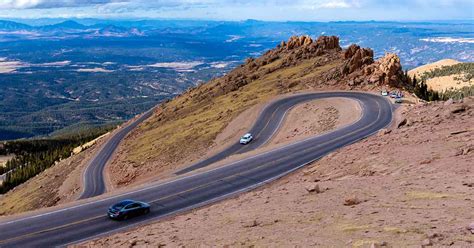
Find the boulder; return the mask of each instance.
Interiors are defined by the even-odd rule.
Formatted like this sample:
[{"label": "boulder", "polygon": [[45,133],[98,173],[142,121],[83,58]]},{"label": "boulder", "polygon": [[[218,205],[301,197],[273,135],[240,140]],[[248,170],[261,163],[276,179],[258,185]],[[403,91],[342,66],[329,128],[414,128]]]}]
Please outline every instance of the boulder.
[{"label": "boulder", "polygon": [[467,227],[468,230],[473,234],[474,234],[474,222],[472,223],[470,223]]},{"label": "boulder", "polygon": [[308,184],[305,188],[309,193],[321,193],[321,191],[319,185],[316,183],[310,183],[312,184]]},{"label": "boulder", "polygon": [[383,136],[391,133],[391,130],[387,129],[383,129],[378,132],[378,136]]},{"label": "boulder", "polygon": [[407,123],[407,119],[405,118],[401,119],[397,124],[397,128],[400,128],[406,125]]},{"label": "boulder", "polygon": [[350,196],[352,197],[347,197],[344,201],[344,205],[347,206],[351,206],[356,205],[362,202],[355,196]]},{"label": "boulder", "polygon": [[422,247],[431,246],[433,245],[431,240],[430,239],[426,239],[422,241]]}]

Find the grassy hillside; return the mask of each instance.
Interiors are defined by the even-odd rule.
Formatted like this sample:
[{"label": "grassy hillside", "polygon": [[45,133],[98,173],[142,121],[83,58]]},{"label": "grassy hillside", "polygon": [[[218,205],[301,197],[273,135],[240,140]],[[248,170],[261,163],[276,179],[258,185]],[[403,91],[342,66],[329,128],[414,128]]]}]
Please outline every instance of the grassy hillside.
[{"label": "grassy hillside", "polygon": [[[316,76],[340,65],[341,61],[336,60],[329,64],[316,68],[312,68],[316,59],[308,59],[301,62],[297,67],[279,69],[270,74],[264,73],[268,70],[274,70],[281,62],[281,58],[270,64],[251,72],[249,83],[225,94],[220,94],[220,91],[224,91],[221,80],[217,80],[209,84],[200,87],[166,104],[162,111],[140,127],[138,132],[142,132],[139,138],[129,144],[130,149],[129,161],[139,163],[145,158],[153,159],[159,157],[171,155],[175,160],[179,160],[181,156],[193,151],[198,147],[208,146],[221,130],[234,118],[244,110],[256,104],[268,101],[272,97],[283,93],[297,91],[307,87],[296,81],[312,76]],[[298,73],[308,69],[315,69],[311,75]],[[291,82],[286,84],[282,82]]]},{"label": "grassy hillside", "polygon": [[429,89],[436,91],[440,93],[446,91],[456,91],[465,88],[471,88],[474,84],[474,63],[463,63],[449,59],[441,60],[431,64],[424,65],[409,71],[408,73],[411,77],[416,76],[418,80],[425,81]]},{"label": "grassy hillside", "polygon": [[[175,167],[192,155],[203,154],[212,145],[215,138],[234,118],[245,110],[259,103],[265,103],[276,96],[288,93],[315,90],[376,88],[379,84],[369,84],[364,78],[370,76],[365,74],[362,69],[365,65],[357,61],[359,48],[355,47],[353,53],[345,56],[339,45],[337,37],[322,37],[316,41],[300,37],[296,37],[274,49],[257,59],[249,59],[242,65],[223,77],[189,90],[183,94],[160,106],[152,117],[141,125],[125,140],[116,157],[109,168],[115,185],[126,185],[141,177],[149,176],[151,172],[160,173],[159,167]],[[347,75],[342,72],[350,65],[352,69],[351,74]],[[374,69],[368,71],[377,71],[378,63],[370,64]],[[396,68],[401,68],[398,63]],[[356,86],[354,81],[359,82]]]}]

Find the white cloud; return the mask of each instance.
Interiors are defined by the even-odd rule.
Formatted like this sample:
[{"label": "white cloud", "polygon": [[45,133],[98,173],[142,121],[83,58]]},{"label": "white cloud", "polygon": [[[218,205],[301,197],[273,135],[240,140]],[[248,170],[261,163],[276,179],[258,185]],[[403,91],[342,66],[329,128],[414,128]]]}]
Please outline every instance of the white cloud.
[{"label": "white cloud", "polygon": [[320,8],[348,8],[353,7],[352,5],[344,1],[331,1],[329,2],[320,4],[319,7]]},{"label": "white cloud", "polygon": [[32,8],[45,9],[54,8],[71,7],[75,7],[95,5],[102,5],[110,3],[121,2],[128,2],[134,0],[0,0],[0,8],[5,9],[27,9]]},{"label": "white cloud", "polygon": [[33,18],[43,17],[84,18],[88,17],[97,18],[167,18],[190,19],[218,19],[239,20],[248,19],[275,20],[365,20],[373,19],[378,20],[406,20],[467,19],[472,19],[472,11],[474,4],[473,0],[337,0],[206,0],[0,0],[0,17],[15,18],[26,16]]},{"label": "white cloud", "polygon": [[42,0],[0,0],[0,8],[28,8],[36,6],[42,3],[44,1]]}]

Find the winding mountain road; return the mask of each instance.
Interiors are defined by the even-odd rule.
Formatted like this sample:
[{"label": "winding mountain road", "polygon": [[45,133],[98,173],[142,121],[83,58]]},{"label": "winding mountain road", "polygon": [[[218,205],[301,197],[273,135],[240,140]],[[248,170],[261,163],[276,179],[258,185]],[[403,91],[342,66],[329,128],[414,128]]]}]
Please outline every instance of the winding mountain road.
[{"label": "winding mountain road", "polygon": [[106,192],[106,188],[104,178],[104,170],[107,163],[120,143],[130,131],[131,131],[142,122],[147,119],[152,115],[154,108],[153,108],[148,111],[144,113],[138,118],[122,128],[111,137],[103,146],[98,152],[89,162],[84,173],[83,178],[83,191],[79,198],[80,199],[84,199],[100,195]]},{"label": "winding mountain road", "polygon": [[[332,132],[300,141],[212,169],[187,175],[170,182],[153,184],[140,189],[84,203],[69,207],[7,221],[0,221],[0,247],[32,247],[61,246],[74,243],[148,222],[224,199],[232,195],[250,190],[281,177],[302,167],[341,147],[358,141],[369,136],[388,125],[392,119],[392,105],[384,98],[371,94],[355,92],[326,92],[296,95],[273,102],[263,111],[252,130],[257,138],[254,143],[245,147],[233,145],[220,153],[179,173],[182,174],[205,166],[224,157],[228,154],[241,153],[266,143],[277,130],[287,111],[296,105],[309,100],[336,97],[343,97],[358,100],[362,107],[362,116],[357,122]],[[129,198],[149,202],[153,208],[150,214],[125,221],[112,221],[107,218],[106,211],[109,206],[118,201]]]}]

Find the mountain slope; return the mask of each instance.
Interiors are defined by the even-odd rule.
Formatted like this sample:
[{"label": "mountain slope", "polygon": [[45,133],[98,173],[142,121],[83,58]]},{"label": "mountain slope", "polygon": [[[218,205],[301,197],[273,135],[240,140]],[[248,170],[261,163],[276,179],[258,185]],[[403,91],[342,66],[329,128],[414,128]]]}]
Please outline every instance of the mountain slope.
[{"label": "mountain slope", "polygon": [[450,59],[445,59],[436,62],[418,67],[411,70],[407,73],[411,77],[415,76],[419,79],[425,78],[427,86],[431,89],[438,92],[443,92],[449,90],[456,90],[460,89],[464,87],[470,87],[474,86],[474,78],[471,76],[474,75],[474,68],[473,63],[462,63],[458,61]]},{"label": "mountain slope", "polygon": [[374,62],[372,50],[354,45],[344,51],[339,47],[339,38],[323,36],[314,41],[309,36],[293,37],[287,42],[283,42],[276,48],[265,53],[262,57],[255,59],[250,58],[242,65],[223,77],[189,90],[180,96],[160,106],[154,115],[130,135],[120,147],[117,155],[108,169],[114,187],[119,187],[148,180],[154,178],[159,174],[165,174],[202,157],[215,145],[214,141],[218,134],[236,117],[245,110],[255,105],[267,102],[279,95],[310,90],[349,89],[377,89],[381,85],[402,86],[404,79],[399,60],[396,55],[390,54]]},{"label": "mountain slope", "polygon": [[[371,50],[353,46],[348,50],[341,49],[338,38],[324,36],[314,40],[306,36],[294,37],[256,59],[249,59],[242,65],[222,77],[188,90],[181,95],[159,106],[153,116],[142,124],[123,141],[107,169],[108,177],[112,179],[112,188],[139,183],[169,176],[173,172],[217,150],[228,143],[218,141],[218,135],[239,116],[248,111],[282,95],[308,91],[329,90],[379,90],[382,85],[389,84],[394,86],[403,85],[403,75],[397,55],[390,54],[375,62]],[[11,191],[1,200],[0,212],[10,214],[42,206],[49,206],[73,200],[73,196],[82,190],[77,184],[69,190],[45,194],[43,198],[56,199],[52,201],[42,201],[42,193],[38,192],[38,196],[24,204],[20,202],[26,192],[35,191],[49,175],[57,170],[53,167],[40,175],[42,182],[38,182],[36,178],[31,179],[27,184]],[[68,176],[61,177],[64,182],[72,180],[82,168],[85,161],[74,156],[62,170],[78,168]],[[247,130],[235,129],[233,135],[238,136]],[[12,198],[20,208],[7,204]]]}]

